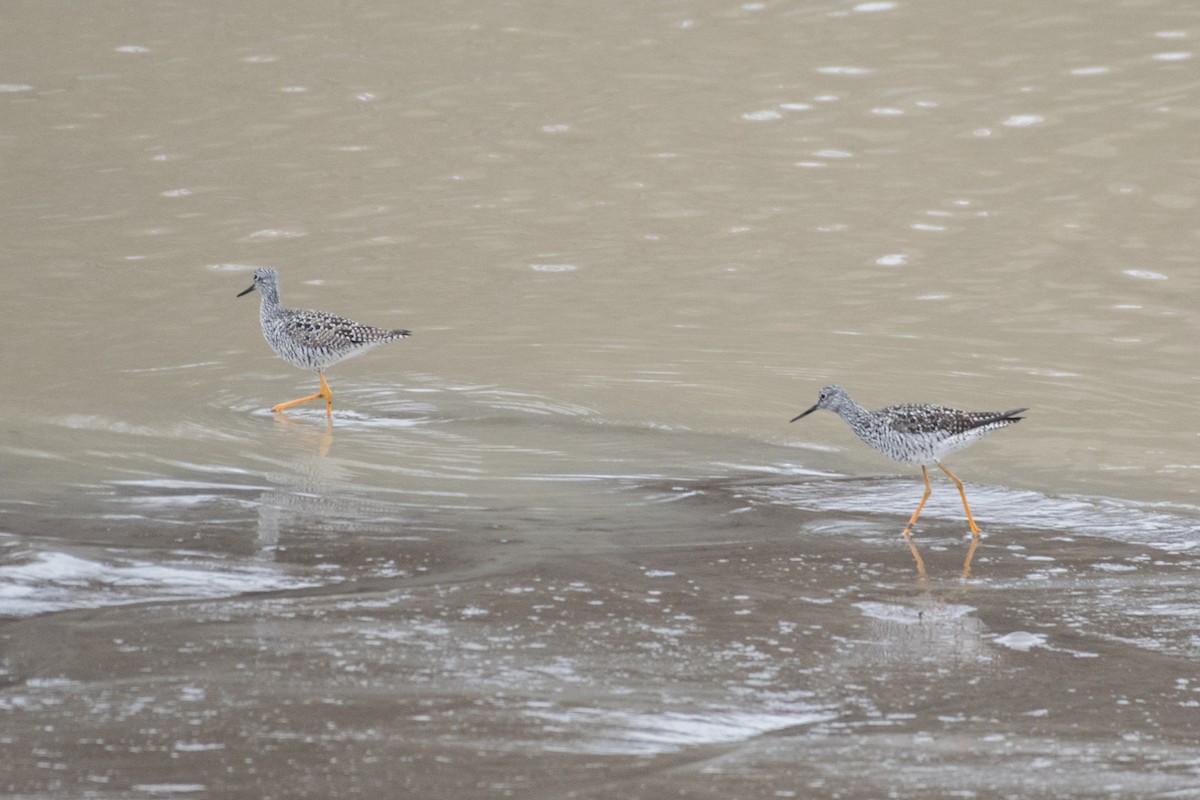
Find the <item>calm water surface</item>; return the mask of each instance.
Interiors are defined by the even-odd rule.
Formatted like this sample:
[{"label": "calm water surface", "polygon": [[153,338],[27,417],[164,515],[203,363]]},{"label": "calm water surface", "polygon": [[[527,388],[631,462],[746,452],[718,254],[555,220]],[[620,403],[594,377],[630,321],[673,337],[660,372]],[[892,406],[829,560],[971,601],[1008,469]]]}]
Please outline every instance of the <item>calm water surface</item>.
[{"label": "calm water surface", "polygon": [[[85,9],[55,1],[9,3],[0,39],[3,342],[6,412],[0,436],[0,792],[23,797],[653,797],[1200,797],[1196,544],[1200,541],[1195,148],[1200,10],[1183,1],[965,5],[949,2],[552,4],[131,3]],[[898,534],[922,491],[917,474],[868,450],[830,413],[786,423],[835,381],[868,407],[921,400],[977,409],[1032,408],[1024,422],[953,458],[985,536],[964,579],[965,521],[953,486],[939,480],[914,537],[929,570],[923,579]],[[274,358],[258,332],[257,297],[234,298],[261,264],[280,269],[284,300],[415,334],[330,371],[335,417],[313,405],[276,417],[269,406],[316,390],[315,378]]]}]

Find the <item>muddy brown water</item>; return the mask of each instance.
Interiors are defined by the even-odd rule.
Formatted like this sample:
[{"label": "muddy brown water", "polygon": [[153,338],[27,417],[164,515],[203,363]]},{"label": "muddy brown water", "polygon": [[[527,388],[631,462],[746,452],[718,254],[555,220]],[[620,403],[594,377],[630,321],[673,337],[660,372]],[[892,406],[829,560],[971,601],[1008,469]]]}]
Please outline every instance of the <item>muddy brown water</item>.
[{"label": "muddy brown water", "polygon": [[[1187,2],[962,5],[949,2],[550,4],[124,3],[82,8],[57,1],[7,4],[0,62],[4,398],[0,456],[0,795],[27,798],[214,797],[759,797],[1200,798],[1198,334],[1194,158],[1199,13]],[[924,400],[975,409],[1032,408],[1024,421],[953,457],[985,534],[965,578],[966,523],[953,485],[938,479],[915,535],[926,576],[898,534],[921,494],[920,474],[869,451],[830,413],[786,422],[835,382],[868,406]],[[280,269],[284,301],[414,331],[414,337],[331,369],[335,416],[313,405],[276,418],[270,405],[315,391],[315,379],[273,357],[258,333],[256,297],[234,298],[260,264]]]}]

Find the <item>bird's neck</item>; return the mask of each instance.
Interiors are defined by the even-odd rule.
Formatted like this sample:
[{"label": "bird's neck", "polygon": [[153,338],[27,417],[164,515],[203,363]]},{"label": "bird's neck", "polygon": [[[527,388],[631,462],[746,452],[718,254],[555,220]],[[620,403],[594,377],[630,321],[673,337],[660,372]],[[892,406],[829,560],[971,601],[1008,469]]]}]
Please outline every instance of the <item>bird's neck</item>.
[{"label": "bird's neck", "polygon": [[861,435],[872,428],[873,417],[869,411],[847,396],[838,406],[836,412],[857,434]]},{"label": "bird's neck", "polygon": [[278,290],[272,287],[264,287],[260,289],[261,299],[260,309],[261,313],[264,317],[279,308],[280,304]]}]

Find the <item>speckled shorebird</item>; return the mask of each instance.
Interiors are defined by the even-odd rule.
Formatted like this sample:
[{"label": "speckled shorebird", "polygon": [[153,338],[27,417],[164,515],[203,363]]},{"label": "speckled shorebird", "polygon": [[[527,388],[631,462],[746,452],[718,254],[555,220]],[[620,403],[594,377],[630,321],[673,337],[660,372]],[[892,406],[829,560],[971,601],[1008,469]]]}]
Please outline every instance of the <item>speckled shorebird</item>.
[{"label": "speckled shorebird", "polygon": [[325,311],[286,308],[280,304],[279,279],[277,271],[265,266],[255,271],[252,285],[236,296],[240,297],[256,289],[261,293],[260,318],[264,337],[274,352],[290,364],[315,371],[320,378],[321,390],[315,394],[275,405],[272,410],[279,413],[291,407],[325,398],[328,416],[332,416],[332,393],[324,375],[325,370],[338,362],[365,352],[381,344],[410,336],[410,331],[401,329],[386,330],[362,324]]},{"label": "speckled shorebird", "polygon": [[[977,539],[980,531],[972,516],[962,482],[940,462],[948,454],[971,445],[990,432],[1022,420],[1018,415],[1028,409],[1022,408],[1004,412],[969,412],[937,405],[921,404],[903,404],[869,411],[854,401],[841,386],[827,386],[820,391],[818,402],[790,421],[796,421],[819,409],[826,409],[837,413],[862,441],[892,459],[921,466],[925,486],[924,495],[903,532],[906,539],[910,539],[910,532],[931,493],[927,465],[937,465],[952,479],[960,493],[972,534]],[[965,571],[969,571],[969,558]]]}]

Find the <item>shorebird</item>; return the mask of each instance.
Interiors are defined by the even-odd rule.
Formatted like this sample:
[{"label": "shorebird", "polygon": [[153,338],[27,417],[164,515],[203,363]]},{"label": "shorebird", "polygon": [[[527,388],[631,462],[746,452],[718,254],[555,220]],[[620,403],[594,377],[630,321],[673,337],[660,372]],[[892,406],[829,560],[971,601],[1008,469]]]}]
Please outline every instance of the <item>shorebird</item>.
[{"label": "shorebird", "polygon": [[970,412],[931,404],[907,404],[891,406],[875,410],[867,410],[854,401],[841,386],[826,386],[820,391],[818,403],[789,421],[794,422],[819,409],[826,409],[837,413],[863,442],[892,459],[921,466],[926,491],[903,532],[904,537],[911,542],[910,532],[931,493],[927,465],[936,465],[951,478],[959,491],[973,537],[978,540],[980,532],[969,507],[962,482],[940,462],[950,453],[969,446],[991,432],[1020,421],[1023,408],[1002,412]]},{"label": "shorebird", "polygon": [[367,351],[381,344],[410,336],[410,331],[401,329],[386,330],[362,324],[331,313],[317,310],[287,308],[281,305],[278,273],[273,268],[263,267],[254,272],[252,285],[236,296],[240,297],[257,289],[261,295],[260,316],[263,336],[275,353],[292,365],[313,370],[319,376],[321,388],[318,393],[272,406],[275,413],[292,407],[325,398],[327,416],[332,416],[332,394],[324,374],[325,370],[336,363]]}]

